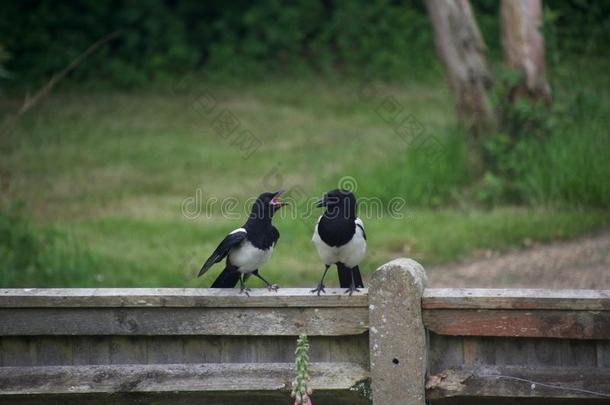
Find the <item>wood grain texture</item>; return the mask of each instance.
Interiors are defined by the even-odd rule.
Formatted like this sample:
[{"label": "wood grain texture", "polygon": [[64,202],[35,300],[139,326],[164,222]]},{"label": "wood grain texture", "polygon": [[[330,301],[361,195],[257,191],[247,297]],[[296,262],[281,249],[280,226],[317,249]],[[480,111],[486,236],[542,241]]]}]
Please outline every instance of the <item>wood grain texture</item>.
[{"label": "wood grain texture", "polygon": [[560,290],[538,289],[474,289],[452,288],[425,289],[421,305],[425,309],[546,309],[569,310],[610,310],[610,290]]},{"label": "wood grain texture", "polygon": [[47,336],[43,336],[35,340],[36,360],[37,364],[42,364],[51,366],[56,365],[72,364],[73,360],[73,352],[71,339],[58,339],[57,337]]},{"label": "wood grain texture", "polygon": [[438,335],[434,333],[429,333],[428,345],[429,345],[427,354],[428,360],[428,371],[431,373],[436,373],[446,369],[461,368],[464,362],[463,349],[463,337]]},{"label": "wood grain texture", "polygon": [[286,335],[295,336],[303,333],[312,336],[356,335],[366,332],[368,328],[368,311],[366,307],[325,308],[300,308],[289,307],[285,308],[28,308],[0,309],[0,333],[5,336],[28,335],[266,335]]},{"label": "wood grain texture", "polygon": [[[170,336],[17,336],[0,338],[0,366],[96,365],[113,364],[156,364],[243,363],[294,363],[295,336],[240,336],[172,335]],[[310,357],[312,362],[356,363],[367,369],[369,365],[368,342],[368,333],[358,335],[336,336],[311,336],[310,341],[311,346]]]},{"label": "wood grain texture", "polygon": [[[0,399],[4,395],[26,394],[99,393],[140,392],[181,392],[204,391],[248,391],[287,390],[293,377],[293,365],[289,363],[263,363],[259,364],[189,364],[97,366],[16,367],[0,367]],[[367,379],[369,375],[366,369],[351,363],[321,363],[311,365],[311,385],[313,389],[338,390],[346,390]]]},{"label": "wood grain texture", "polygon": [[565,367],[569,368],[578,367],[589,367],[610,368],[610,340],[595,340],[540,338],[484,337],[467,337],[438,335],[430,333],[428,353],[429,365],[429,372],[434,374],[447,369],[456,369],[469,365],[473,367],[486,366],[526,366],[534,368]]},{"label": "wood grain texture", "polygon": [[78,336],[72,338],[72,365],[79,365],[110,364],[110,339],[106,337],[95,336],[89,337]]},{"label": "wood grain texture", "polygon": [[146,337],[134,336],[112,336],[108,338],[109,340],[109,364],[147,364],[147,346]]},{"label": "wood grain texture", "polygon": [[597,363],[598,367],[604,367],[610,369],[610,341],[606,340],[607,341],[598,341],[596,345],[597,347]]},{"label": "wood grain texture", "polygon": [[504,367],[481,367],[472,369],[446,370],[428,379],[427,399],[437,399],[449,397],[468,397],[567,398],[603,398],[603,396],[581,391],[583,390],[606,393],[610,399],[610,369],[586,368],[560,368],[556,367],[544,368],[537,368],[517,366],[508,366]]},{"label": "wood grain texture", "polygon": [[221,341],[224,337],[216,336],[183,336],[184,352],[184,363],[219,363],[221,360]]},{"label": "wood grain texture", "polygon": [[[275,391],[267,390],[251,390],[249,391],[228,391],[222,392],[214,391],[172,392],[131,392],[80,394],[75,393],[65,394],[52,394],[2,395],[1,400],[2,405],[165,405],[169,404],[190,405],[225,405],[229,404],[268,405],[286,405],[291,404],[287,392],[282,390]],[[333,390],[317,389],[315,393],[315,405],[370,405],[370,400],[358,390]],[[591,405],[578,403],[578,405]]]},{"label": "wood grain texture", "polygon": [[[254,289],[249,297],[239,294],[236,289],[156,288],[103,288],[101,289],[0,289],[0,307],[12,308],[43,307],[227,307],[356,307],[368,305],[367,289],[350,297],[345,295],[343,289],[327,289],[327,294],[318,297],[310,293],[308,289],[281,289],[276,293],[261,289]],[[424,290],[422,305],[424,309],[550,309],[589,310],[610,310],[610,290],[560,290],[538,289],[486,289],[434,288]]]},{"label": "wood grain texture", "polygon": [[36,354],[37,346],[31,337],[9,337],[5,336],[0,338],[1,358],[2,360],[0,365],[4,367],[17,366],[32,366],[36,364],[37,355]]},{"label": "wood grain texture", "polygon": [[429,330],[442,335],[469,336],[495,336],[563,338],[578,339],[610,339],[610,311],[522,310],[470,310],[448,309],[429,309],[423,311],[424,323]]},{"label": "wood grain texture", "polygon": [[276,292],[271,292],[266,289],[252,289],[250,296],[239,294],[239,289],[155,288],[113,288],[85,289],[0,289],[0,308],[11,308],[112,307],[201,307],[226,308],[237,307],[243,308],[314,307],[368,307],[367,289],[365,288],[351,296],[344,294],[344,289],[336,288],[327,288],[326,293],[319,296],[310,293],[310,289],[298,288],[281,288]]}]

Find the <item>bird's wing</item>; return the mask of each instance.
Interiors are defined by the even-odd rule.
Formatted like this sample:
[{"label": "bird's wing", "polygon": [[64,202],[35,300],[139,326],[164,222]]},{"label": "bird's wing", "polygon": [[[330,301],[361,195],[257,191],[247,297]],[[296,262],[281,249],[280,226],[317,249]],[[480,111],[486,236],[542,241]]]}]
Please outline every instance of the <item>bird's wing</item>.
[{"label": "bird's wing", "polygon": [[355,222],[358,228],[359,227],[362,231],[363,237],[366,241],[366,234],[364,229],[364,225],[361,219],[360,218],[356,218]]},{"label": "bird's wing", "polygon": [[279,240],[280,235],[278,229],[272,226],[273,238],[273,246],[275,246],[276,245],[278,240]]},{"label": "bird's wing", "polygon": [[210,257],[206,261],[203,265],[198,275],[198,277],[202,275],[210,269],[214,264],[219,262],[226,257],[229,252],[231,248],[235,247],[243,241],[246,237],[247,233],[244,228],[238,228],[227,235],[214,251]]}]

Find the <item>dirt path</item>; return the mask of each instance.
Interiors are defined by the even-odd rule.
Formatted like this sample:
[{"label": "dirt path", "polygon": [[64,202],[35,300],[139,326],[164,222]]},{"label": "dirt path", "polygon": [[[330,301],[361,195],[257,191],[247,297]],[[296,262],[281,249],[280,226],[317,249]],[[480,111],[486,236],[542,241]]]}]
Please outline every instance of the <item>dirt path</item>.
[{"label": "dirt path", "polygon": [[575,288],[610,289],[610,231],[570,241],[537,246],[525,250],[512,252],[491,258],[441,266],[427,269],[429,287],[471,287],[506,288],[510,287],[521,288]]}]

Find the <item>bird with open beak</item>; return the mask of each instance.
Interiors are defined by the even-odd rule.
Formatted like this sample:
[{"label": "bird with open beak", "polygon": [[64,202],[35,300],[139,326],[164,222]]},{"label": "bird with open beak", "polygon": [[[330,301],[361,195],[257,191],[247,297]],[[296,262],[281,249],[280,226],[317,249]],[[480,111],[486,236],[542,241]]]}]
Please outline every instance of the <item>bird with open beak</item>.
[{"label": "bird with open beak", "polygon": [[248,294],[249,289],[245,285],[245,281],[252,275],[262,280],[269,290],[277,291],[278,286],[270,283],[259,274],[259,268],[268,261],[279,238],[279,232],[272,224],[273,215],[286,204],[278,199],[282,192],[281,190],[276,192],[266,192],[261,194],[254,203],[247,221],[243,226],[230,232],[222,241],[203,265],[198,276],[205,274],[212,266],[226,258],[225,268],[210,287],[215,288],[233,288],[239,281],[240,285],[240,293]]}]

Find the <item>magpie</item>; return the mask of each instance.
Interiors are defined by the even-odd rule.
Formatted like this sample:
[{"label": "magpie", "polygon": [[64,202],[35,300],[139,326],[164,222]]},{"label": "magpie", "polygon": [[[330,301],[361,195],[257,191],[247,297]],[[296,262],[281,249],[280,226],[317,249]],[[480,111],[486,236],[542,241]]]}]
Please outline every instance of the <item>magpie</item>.
[{"label": "magpie", "polygon": [[319,218],[316,224],[312,240],[317,249],[318,253],[325,265],[325,269],[320,284],[310,292],[319,294],[325,291],[323,281],[330,266],[336,263],[341,288],[349,287],[345,292],[350,294],[364,287],[358,265],[363,259],[366,249],[366,237],[363,223],[356,215],[356,199],[353,193],[342,189],[336,189],[326,193],[322,199],[317,203],[317,207],[326,207],[325,211]]},{"label": "magpie", "polygon": [[199,272],[198,277],[204,274],[216,263],[221,262],[226,256],[226,263],[224,269],[211,286],[211,288],[234,288],[238,281],[240,285],[240,293],[248,294],[249,289],[245,285],[245,281],[252,275],[262,280],[270,291],[277,291],[278,286],[270,283],[259,274],[259,268],[268,261],[279,238],[279,232],[272,224],[272,218],[275,212],[287,203],[277,200],[283,191],[262,193],[253,204],[249,218],[243,226],[230,232],[223,240],[205,262]]}]

